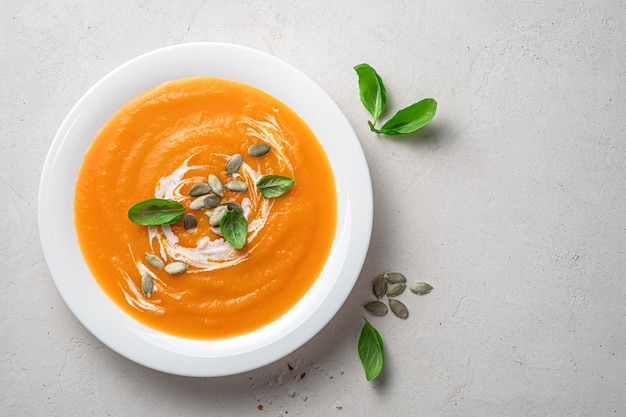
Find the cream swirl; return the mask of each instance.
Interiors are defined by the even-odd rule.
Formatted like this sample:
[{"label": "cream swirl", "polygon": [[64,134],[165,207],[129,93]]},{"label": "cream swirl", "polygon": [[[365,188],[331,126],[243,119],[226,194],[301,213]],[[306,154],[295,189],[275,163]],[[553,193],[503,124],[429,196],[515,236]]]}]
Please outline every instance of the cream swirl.
[{"label": "cream swirl", "polygon": [[[180,244],[180,240],[169,225],[155,226],[148,227],[148,237],[151,247],[164,259],[183,261],[191,267],[188,272],[201,272],[224,268],[242,263],[254,250],[256,238],[265,225],[270,213],[273,202],[262,197],[254,185],[263,174],[255,170],[244,161],[239,171],[232,177],[248,183],[248,196],[241,201],[243,213],[248,223],[248,235],[245,250],[236,250],[224,238],[209,232],[197,241],[196,246],[185,246]],[[291,132],[286,132],[274,115],[267,114],[264,121],[245,117],[239,122],[248,126],[246,131],[249,136],[267,144],[272,148],[272,156],[277,158],[282,169],[293,176],[293,167],[283,149],[291,146],[288,139]],[[155,188],[155,197],[185,202],[192,197],[180,193],[183,188],[197,182],[199,175],[193,175],[194,171],[207,172],[209,168],[202,165],[191,165],[195,154],[190,156],[172,172],[162,177]],[[145,271],[145,265],[140,260],[137,265],[139,271]],[[230,155],[219,154],[215,156],[226,161]]]}]

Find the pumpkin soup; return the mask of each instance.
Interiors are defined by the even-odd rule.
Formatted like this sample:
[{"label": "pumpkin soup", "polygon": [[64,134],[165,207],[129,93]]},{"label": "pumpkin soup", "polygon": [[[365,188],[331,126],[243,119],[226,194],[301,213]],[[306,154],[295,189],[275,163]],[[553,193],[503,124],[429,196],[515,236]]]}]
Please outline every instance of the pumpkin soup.
[{"label": "pumpkin soup", "polygon": [[[296,113],[277,99],[251,86],[228,80],[206,77],[196,77],[164,83],[138,96],[122,107],[99,132],[87,151],[77,179],[75,198],[75,224],[80,247],[87,264],[100,287],[121,309],[145,325],[172,335],[198,339],[220,339],[249,333],[279,318],[300,300],[319,276],[330,252],[336,229],[336,193],[334,179],[326,154],[312,131]],[[184,206],[185,215],[170,224],[140,225],[129,220],[129,209],[138,203],[154,199]],[[236,248],[215,219],[217,211],[246,223],[241,249]],[[290,179],[289,186],[276,194],[271,180]]]}]

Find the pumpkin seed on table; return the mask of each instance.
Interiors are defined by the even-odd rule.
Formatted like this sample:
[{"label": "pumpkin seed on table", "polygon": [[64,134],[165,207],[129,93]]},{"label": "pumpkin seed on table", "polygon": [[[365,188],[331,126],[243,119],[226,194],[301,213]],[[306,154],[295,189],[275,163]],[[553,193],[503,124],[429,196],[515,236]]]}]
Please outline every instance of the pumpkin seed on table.
[{"label": "pumpkin seed on table", "polygon": [[402,273],[396,272],[388,272],[384,274],[383,275],[384,279],[388,282],[392,284],[399,283],[405,283],[407,282],[406,278]]},{"label": "pumpkin seed on table", "polygon": [[194,229],[197,225],[197,219],[195,215],[191,213],[187,213],[189,214],[186,214],[183,220],[183,225],[186,230]]},{"label": "pumpkin seed on table", "polygon": [[164,267],[165,272],[169,274],[174,275],[180,274],[184,272],[188,269],[188,265],[184,262],[180,261],[175,261],[168,264]]},{"label": "pumpkin seed on table", "polygon": [[198,183],[194,185],[193,185],[189,191],[188,194],[189,196],[196,197],[202,196],[210,193],[211,192],[211,188],[209,184],[207,183]]},{"label": "pumpkin seed on table", "polygon": [[398,317],[402,319],[406,319],[408,316],[408,310],[406,306],[401,302],[396,299],[389,299],[389,305],[392,312]]},{"label": "pumpkin seed on table", "polygon": [[378,316],[382,316],[386,314],[388,310],[387,306],[383,303],[379,301],[373,301],[364,305],[364,308],[371,313]]},{"label": "pumpkin seed on table", "polygon": [[154,285],[152,276],[147,272],[143,272],[141,281],[142,291],[146,297],[150,298],[152,294],[154,291]]},{"label": "pumpkin seed on table", "polygon": [[231,175],[239,170],[243,163],[243,159],[241,155],[239,154],[233,154],[228,160],[226,164],[225,169],[227,175]]},{"label": "pumpkin seed on table", "polygon": [[221,181],[217,176],[213,174],[209,174],[208,177],[208,184],[213,192],[218,195],[222,195],[224,191],[224,189],[223,185]]},{"label": "pumpkin seed on table", "polygon": [[153,267],[160,270],[164,268],[165,264],[163,260],[158,256],[154,254],[150,253],[146,253],[145,257],[147,262]]},{"label": "pumpkin seed on table", "polygon": [[248,185],[244,182],[239,180],[230,180],[223,186],[226,188],[232,191],[237,192],[242,192],[247,190],[248,189]]},{"label": "pumpkin seed on table", "polygon": [[416,282],[410,285],[410,287],[411,292],[412,292],[419,295],[423,295],[429,293],[433,288],[432,286],[427,283],[423,282]]},{"label": "pumpkin seed on table", "polygon": [[376,277],[373,282],[373,292],[376,298],[379,299],[384,295],[385,295],[387,288],[387,282],[382,274],[381,276]]},{"label": "pumpkin seed on table", "polygon": [[248,154],[251,156],[256,157],[260,157],[265,155],[269,152],[270,148],[271,147],[266,144],[262,143],[252,144],[248,149]]},{"label": "pumpkin seed on table", "polygon": [[394,283],[387,286],[387,288],[386,293],[387,297],[394,297],[400,295],[404,290],[406,286],[406,284],[402,283],[398,282],[400,283]]}]

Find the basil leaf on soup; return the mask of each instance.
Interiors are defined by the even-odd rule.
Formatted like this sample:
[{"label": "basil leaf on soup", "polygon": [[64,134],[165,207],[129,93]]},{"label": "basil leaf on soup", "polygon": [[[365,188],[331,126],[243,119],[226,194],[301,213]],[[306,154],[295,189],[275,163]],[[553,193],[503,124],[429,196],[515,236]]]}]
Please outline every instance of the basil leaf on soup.
[{"label": "basil leaf on soup", "polygon": [[283,195],[291,189],[295,181],[294,179],[288,177],[277,175],[264,175],[256,182],[256,186],[259,190],[264,198],[271,199],[279,197]]},{"label": "basil leaf on soup", "polygon": [[400,110],[379,129],[375,129],[371,124],[372,131],[388,135],[400,135],[413,132],[424,126],[432,120],[435,115],[437,107],[437,101],[431,98],[426,98],[405,108]]},{"label": "basil leaf on soup", "polygon": [[367,380],[370,381],[378,376],[382,370],[384,362],[383,345],[382,338],[376,329],[365,319],[365,323],[361,331],[358,343],[358,351],[362,364],[364,368]]},{"label": "basil leaf on soup", "polygon": [[181,219],[185,212],[185,207],[177,201],[165,199],[152,198],[133,205],[128,212],[128,216],[131,221],[140,225],[160,225],[173,223]]},{"label": "basil leaf on soup", "polygon": [[370,126],[375,125],[379,117],[380,117],[386,106],[386,91],[382,79],[370,65],[364,63],[355,66],[354,68],[357,73],[361,102],[374,118],[373,122],[370,122]]},{"label": "basil leaf on soup", "polygon": [[228,242],[234,247],[238,249],[242,249],[246,243],[248,230],[247,220],[243,214],[239,209],[233,209],[226,212],[220,221],[220,230],[227,242]]}]

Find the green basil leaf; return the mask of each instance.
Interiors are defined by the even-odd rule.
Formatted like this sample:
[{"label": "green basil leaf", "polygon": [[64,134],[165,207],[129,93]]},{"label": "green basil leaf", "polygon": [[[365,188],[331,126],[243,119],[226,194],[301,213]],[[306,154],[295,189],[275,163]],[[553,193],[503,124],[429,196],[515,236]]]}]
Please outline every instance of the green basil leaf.
[{"label": "green basil leaf", "polygon": [[376,329],[365,319],[365,323],[361,331],[358,343],[358,352],[366,374],[366,379],[370,381],[378,376],[382,370],[384,362],[383,345],[382,338]]},{"label": "green basil leaf", "polygon": [[432,120],[435,115],[437,107],[437,103],[433,98],[428,98],[420,101],[400,110],[379,129],[371,129],[377,133],[382,133],[388,135],[400,135],[413,132],[424,126]]},{"label": "green basil leaf", "polygon": [[227,242],[228,242],[234,247],[241,250],[245,244],[247,239],[248,227],[246,218],[239,209],[234,209],[226,212],[220,221],[220,228],[223,235]]},{"label": "green basil leaf", "polygon": [[279,197],[283,195],[291,189],[295,181],[294,179],[288,177],[276,175],[263,175],[256,183],[256,185],[259,190],[264,198],[271,199]]},{"label": "green basil leaf", "polygon": [[375,125],[378,119],[386,107],[386,91],[382,80],[375,70],[369,65],[364,63],[355,66],[354,68],[357,73],[361,100],[364,106],[374,118],[372,124]]},{"label": "green basil leaf", "polygon": [[133,222],[142,225],[160,225],[173,223],[181,219],[185,212],[185,207],[177,201],[164,199],[152,198],[133,205],[128,212],[128,217]]}]

